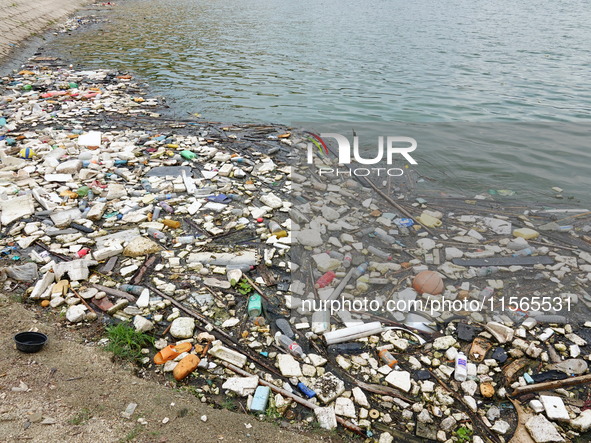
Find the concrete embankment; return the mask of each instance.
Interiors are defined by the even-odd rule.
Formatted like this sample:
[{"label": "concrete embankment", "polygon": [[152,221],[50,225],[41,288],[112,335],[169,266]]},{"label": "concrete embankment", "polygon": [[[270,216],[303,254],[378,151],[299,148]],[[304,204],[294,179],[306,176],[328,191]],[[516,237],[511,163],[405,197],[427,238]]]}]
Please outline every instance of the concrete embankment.
[{"label": "concrete embankment", "polygon": [[0,21],[0,60],[4,59],[14,47],[29,37],[43,31],[48,27],[69,15],[82,6],[90,2],[87,0],[0,0],[0,9],[2,17]]}]

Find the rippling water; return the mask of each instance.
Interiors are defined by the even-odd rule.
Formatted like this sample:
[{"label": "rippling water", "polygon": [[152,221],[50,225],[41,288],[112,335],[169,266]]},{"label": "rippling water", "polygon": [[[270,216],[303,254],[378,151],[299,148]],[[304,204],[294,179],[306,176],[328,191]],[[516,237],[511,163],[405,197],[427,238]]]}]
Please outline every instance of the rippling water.
[{"label": "rippling water", "polygon": [[[74,62],[91,68],[108,66],[135,72],[148,81],[156,93],[166,96],[177,116],[199,113],[207,120],[277,122],[344,120],[349,121],[456,122],[586,122],[591,118],[591,10],[585,0],[562,1],[534,0],[526,2],[500,1],[375,0],[371,2],[324,0],[277,1],[261,0],[130,0],[118,2],[110,23],[93,32],[59,39],[56,45]],[[542,196],[549,193],[550,186],[561,186],[568,194],[586,200],[590,181],[588,177],[591,151],[585,144],[558,146],[533,140],[527,143],[494,146],[490,133],[487,139],[445,148],[432,142],[418,154],[431,164],[429,171],[451,186],[468,183],[477,191],[510,186],[521,192],[539,189]],[[581,126],[576,130],[588,135],[588,128]],[[518,130],[508,125],[504,131]],[[451,168],[455,177],[448,180]]]}]

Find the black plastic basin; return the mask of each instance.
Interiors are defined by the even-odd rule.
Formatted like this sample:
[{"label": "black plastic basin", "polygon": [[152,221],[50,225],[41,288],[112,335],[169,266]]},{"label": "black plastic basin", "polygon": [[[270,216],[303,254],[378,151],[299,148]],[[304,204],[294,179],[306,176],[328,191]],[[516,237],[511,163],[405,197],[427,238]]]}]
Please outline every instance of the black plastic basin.
[{"label": "black plastic basin", "polygon": [[15,335],[14,340],[16,344],[17,349],[22,352],[29,353],[35,353],[41,350],[49,338],[45,334],[38,332],[23,332]]}]

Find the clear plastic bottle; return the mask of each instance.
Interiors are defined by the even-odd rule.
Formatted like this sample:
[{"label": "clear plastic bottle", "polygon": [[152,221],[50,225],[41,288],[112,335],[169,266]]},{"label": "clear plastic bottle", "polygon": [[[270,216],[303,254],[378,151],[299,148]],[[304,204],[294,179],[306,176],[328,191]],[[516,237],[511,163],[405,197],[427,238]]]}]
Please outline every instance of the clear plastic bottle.
[{"label": "clear plastic bottle", "polygon": [[161,207],[159,206],[155,206],[153,212],[152,217],[152,221],[157,221],[160,217],[161,211]]},{"label": "clear plastic bottle", "polygon": [[279,318],[275,320],[275,323],[278,329],[286,336],[291,339],[292,339],[296,336],[295,335],[288,320],[287,320],[283,318]]},{"label": "clear plastic bottle", "polygon": [[154,228],[149,228],[148,231],[148,235],[153,238],[158,240],[167,238],[166,234]]},{"label": "clear plastic bottle", "polygon": [[391,260],[392,256],[386,252],[379,249],[373,246],[369,246],[367,249],[370,253],[385,260]]},{"label": "clear plastic bottle", "polygon": [[484,267],[478,268],[475,275],[480,277],[490,275],[495,273],[498,272],[498,267],[494,266],[487,266],[489,267]]},{"label": "clear plastic bottle", "polygon": [[330,257],[338,260],[343,261],[345,256],[341,253],[337,251],[335,251],[329,250],[331,251],[327,251],[327,253]]},{"label": "clear plastic bottle", "polygon": [[357,278],[361,276],[366,272],[368,267],[368,263],[362,263],[356,268],[352,275],[353,278]]},{"label": "clear plastic bottle", "polygon": [[305,355],[300,345],[285,335],[281,333],[278,338],[279,345],[290,352],[292,355],[297,356],[303,359]]},{"label": "clear plastic bottle", "polygon": [[396,243],[396,239],[392,236],[390,235],[384,230],[380,228],[376,228],[375,231],[376,236],[382,241],[387,244],[391,245]]},{"label": "clear plastic bottle", "polygon": [[462,352],[458,352],[456,356],[455,362],[455,366],[454,377],[456,381],[462,382],[467,379],[467,359],[466,355]]},{"label": "clear plastic bottle", "polygon": [[181,236],[176,238],[175,242],[179,244],[191,244],[195,242],[195,237],[192,235],[188,235],[186,236]]},{"label": "clear plastic bottle", "polygon": [[532,247],[527,247],[529,248],[522,249],[513,254],[513,257],[524,256],[529,256],[536,252],[536,248]]},{"label": "clear plastic bottle", "polygon": [[352,262],[352,256],[350,253],[346,253],[343,259],[343,265],[345,268],[349,268],[351,266]]}]

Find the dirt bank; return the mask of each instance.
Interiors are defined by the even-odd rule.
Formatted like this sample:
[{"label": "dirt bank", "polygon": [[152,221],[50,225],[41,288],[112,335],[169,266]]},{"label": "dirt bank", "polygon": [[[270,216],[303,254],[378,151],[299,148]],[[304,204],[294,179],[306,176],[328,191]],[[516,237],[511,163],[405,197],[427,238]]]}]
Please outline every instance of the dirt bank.
[{"label": "dirt bank", "polygon": [[[323,440],[300,436],[282,429],[276,424],[260,422],[254,416],[213,409],[191,395],[134,375],[132,371],[112,362],[108,354],[93,344],[85,343],[81,335],[84,331],[71,331],[54,325],[50,319],[0,294],[0,347],[4,356],[0,359],[0,429],[2,441],[63,442],[113,442],[126,441],[149,442],[242,442],[246,441],[273,442],[289,439],[294,442],[310,442]],[[14,349],[12,338],[14,333],[35,328],[49,335],[50,341],[42,352],[35,354],[23,354]],[[130,403],[138,403],[137,409],[130,420],[119,415]],[[12,391],[20,386],[21,381],[28,387],[27,391]],[[143,417],[148,423],[143,426],[136,421]],[[207,416],[207,422],[200,420],[203,415]],[[41,424],[44,420],[55,424]],[[167,417],[170,422],[162,424]]]},{"label": "dirt bank", "polygon": [[45,30],[49,26],[64,18],[82,6],[91,2],[87,0],[0,0],[0,6],[3,17],[0,21],[0,61],[4,58],[22,42],[26,39]]}]

